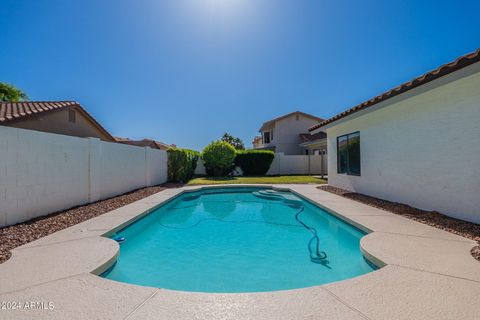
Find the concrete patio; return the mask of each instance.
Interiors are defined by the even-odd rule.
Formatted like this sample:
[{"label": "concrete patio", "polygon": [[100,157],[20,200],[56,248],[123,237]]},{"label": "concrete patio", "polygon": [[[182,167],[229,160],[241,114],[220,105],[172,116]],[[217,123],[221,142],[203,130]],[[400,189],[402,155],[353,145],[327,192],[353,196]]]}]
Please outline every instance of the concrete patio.
[{"label": "concrete patio", "polygon": [[361,240],[361,249],[366,257],[382,268],[362,276],[325,285],[302,289],[261,293],[225,294],[193,293],[138,286],[107,280],[97,276],[113,264],[119,252],[119,245],[114,241],[101,236],[109,235],[149,212],[157,206],[184,191],[198,189],[203,187],[188,187],[168,189],[108,213],[14,249],[10,260],[0,265],[0,302],[52,302],[54,307],[44,309],[0,310],[0,319],[480,319],[478,304],[480,293],[480,263],[471,256],[470,249],[476,245],[474,241],[317,189],[315,185],[274,185],[273,187],[290,190],[316,203],[332,213],[369,233]]}]

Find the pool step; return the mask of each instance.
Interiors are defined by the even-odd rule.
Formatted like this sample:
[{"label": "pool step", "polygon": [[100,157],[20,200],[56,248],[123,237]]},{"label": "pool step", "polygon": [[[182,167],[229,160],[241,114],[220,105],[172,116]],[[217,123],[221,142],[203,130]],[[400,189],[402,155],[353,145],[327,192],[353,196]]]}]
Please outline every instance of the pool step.
[{"label": "pool step", "polygon": [[271,197],[278,198],[282,198],[282,194],[273,190],[268,190],[262,190],[258,191],[259,194]]},{"label": "pool step", "polygon": [[255,192],[252,193],[252,194],[257,197],[269,200],[278,200],[280,201],[284,199],[275,195],[265,194],[267,193],[262,193],[259,191]]},{"label": "pool step", "polygon": [[262,190],[254,192],[252,194],[260,198],[271,200],[276,200],[285,202],[288,204],[298,205],[301,204],[301,199],[289,193],[276,191],[274,190],[269,189],[265,190]]}]

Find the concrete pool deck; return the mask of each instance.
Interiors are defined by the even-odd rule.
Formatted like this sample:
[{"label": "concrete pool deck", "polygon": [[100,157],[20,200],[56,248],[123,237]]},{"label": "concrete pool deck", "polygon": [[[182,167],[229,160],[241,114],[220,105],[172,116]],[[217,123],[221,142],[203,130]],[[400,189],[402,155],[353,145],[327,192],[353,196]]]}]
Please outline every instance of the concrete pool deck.
[{"label": "concrete pool deck", "polygon": [[[383,268],[361,276],[329,284],[301,289],[260,293],[225,294],[184,292],[132,285],[109,280],[96,276],[111,266],[119,252],[119,244],[102,236],[112,234],[171,198],[186,190],[195,190],[206,186],[197,186],[167,189],[138,201],[14,249],[11,258],[0,266],[0,319],[437,319],[479,319],[480,279],[480,263],[471,256],[470,249],[476,245],[474,241],[317,189],[315,185],[267,185],[282,189],[288,189],[306,198],[369,233],[361,239],[361,249],[366,257]],[[25,303],[38,302],[33,308],[25,309]],[[14,310],[10,308],[19,305],[23,308]],[[49,302],[53,303],[53,309],[47,307]]]}]

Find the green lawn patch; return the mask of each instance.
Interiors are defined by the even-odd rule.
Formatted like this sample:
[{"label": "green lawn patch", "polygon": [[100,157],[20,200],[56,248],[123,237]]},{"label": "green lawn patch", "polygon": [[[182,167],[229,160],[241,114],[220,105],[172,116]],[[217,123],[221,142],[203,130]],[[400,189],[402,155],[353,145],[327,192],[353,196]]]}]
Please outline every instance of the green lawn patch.
[{"label": "green lawn patch", "polygon": [[322,184],[326,183],[326,180],[315,176],[301,175],[289,175],[287,176],[265,176],[233,177],[199,177],[191,179],[188,183],[188,185],[218,184]]}]

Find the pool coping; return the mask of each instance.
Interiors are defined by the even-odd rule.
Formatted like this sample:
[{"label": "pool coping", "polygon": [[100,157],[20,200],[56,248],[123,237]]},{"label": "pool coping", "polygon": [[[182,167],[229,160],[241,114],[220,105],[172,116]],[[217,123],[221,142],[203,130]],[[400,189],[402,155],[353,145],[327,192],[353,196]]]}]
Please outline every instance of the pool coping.
[{"label": "pool coping", "polygon": [[[210,304],[201,300],[212,301],[225,299],[225,303],[217,306],[223,308],[241,305],[246,298],[255,300],[266,314],[253,313],[251,317],[265,319],[277,312],[269,304],[273,301],[298,297],[308,300],[313,292],[322,301],[336,307],[331,316],[348,319],[358,317],[362,319],[410,319],[425,318],[448,319],[453,315],[458,319],[468,319],[476,314],[475,305],[467,298],[473,295],[480,296],[480,264],[470,255],[470,250],[476,245],[474,241],[406,218],[317,189],[315,185],[234,184],[220,185],[188,186],[165,190],[125,206],[37,240],[12,250],[12,257],[0,266],[0,302],[15,298],[31,301],[33,292],[37,295],[47,292],[45,288],[61,286],[74,281],[80,281],[82,290],[91,291],[91,298],[97,295],[105,288],[116,287],[109,292],[119,299],[132,290],[137,290],[140,303],[127,294],[131,303],[124,301],[126,310],[120,315],[116,309],[111,312],[103,310],[104,318],[136,318],[153,317],[170,308],[172,314],[179,313],[170,299],[180,298],[195,311],[197,317],[206,306],[205,318],[214,318]],[[227,187],[264,187],[291,191],[341,219],[368,233],[361,240],[361,250],[365,257],[381,269],[358,277],[314,287],[265,293],[230,293],[226,294],[182,292],[120,283],[97,277],[114,264],[119,253],[119,245],[113,240],[106,238],[183,193],[208,188],[223,188]],[[69,314],[89,318],[82,307],[74,305],[63,309],[46,310],[50,317],[64,318]],[[0,310],[0,316],[5,313],[15,319],[35,315],[33,310]],[[253,312],[256,308],[252,306],[240,311],[232,311],[233,319],[244,318],[244,313]],[[299,319],[316,314],[316,309],[303,315],[301,310],[295,314]],[[292,312],[299,306],[286,302],[283,307]],[[452,300],[448,310],[443,310],[449,295]],[[417,286],[423,281],[429,285],[422,287]],[[403,302],[397,291],[404,292]],[[72,301],[80,298],[72,294]],[[361,298],[366,295],[370,296],[371,300]],[[405,304],[408,312],[400,307]],[[420,295],[428,293],[428,299]],[[184,317],[191,316],[185,310]]]}]

